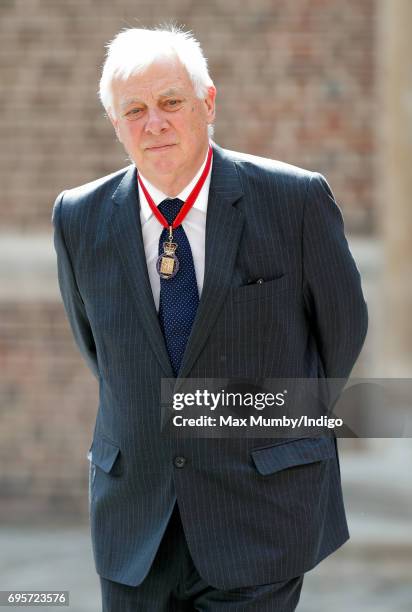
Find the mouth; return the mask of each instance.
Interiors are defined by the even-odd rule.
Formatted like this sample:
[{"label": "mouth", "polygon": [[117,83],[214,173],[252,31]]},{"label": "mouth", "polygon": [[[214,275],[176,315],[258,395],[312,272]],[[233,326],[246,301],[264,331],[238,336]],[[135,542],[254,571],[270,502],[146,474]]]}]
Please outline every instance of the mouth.
[{"label": "mouth", "polygon": [[165,144],[167,145],[162,145],[147,147],[146,150],[154,152],[157,152],[164,151],[173,147],[174,146],[176,145],[172,144]]}]

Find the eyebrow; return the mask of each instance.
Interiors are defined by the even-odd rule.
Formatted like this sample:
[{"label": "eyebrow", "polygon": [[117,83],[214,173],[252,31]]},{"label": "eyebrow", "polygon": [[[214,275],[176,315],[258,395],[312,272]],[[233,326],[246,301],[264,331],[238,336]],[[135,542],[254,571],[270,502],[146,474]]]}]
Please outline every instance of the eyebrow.
[{"label": "eyebrow", "polygon": [[140,100],[135,98],[130,98],[132,99],[128,99],[121,103],[120,102],[120,106],[121,108],[125,108],[128,106],[132,104],[144,104],[143,101]]},{"label": "eyebrow", "polygon": [[169,88],[169,89],[162,93],[161,93],[159,97],[166,97],[174,95],[183,95],[183,92],[176,88]]},{"label": "eyebrow", "polygon": [[[176,88],[170,88],[159,94],[159,98],[163,98],[176,95],[184,95],[183,92]],[[123,109],[132,104],[140,104],[144,105],[145,103],[143,101],[136,98],[130,98],[121,103],[120,106]]]}]

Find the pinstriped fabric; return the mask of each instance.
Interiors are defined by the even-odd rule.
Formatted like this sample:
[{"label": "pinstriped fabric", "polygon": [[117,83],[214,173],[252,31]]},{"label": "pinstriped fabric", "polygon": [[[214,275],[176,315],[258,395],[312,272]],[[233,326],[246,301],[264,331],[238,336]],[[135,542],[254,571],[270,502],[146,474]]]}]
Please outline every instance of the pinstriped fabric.
[{"label": "pinstriped fabric", "polygon": [[298,465],[302,465],[324,460],[329,458],[333,458],[335,451],[333,441],[325,437],[293,440],[282,440],[282,452],[279,453],[278,445],[271,444],[269,447],[253,450],[251,454],[254,462],[260,474],[265,475],[273,474],[278,471]]},{"label": "pinstriped fabric", "polygon": [[[304,573],[348,538],[335,442],[297,441],[278,444],[273,439],[175,440],[160,432],[160,378],[173,376],[153,302],[142,241],[134,166],[110,176],[60,195],[53,212],[60,289],[76,343],[99,382],[100,395],[91,453],[93,467],[90,497],[92,538],[97,571],[106,579],[133,586],[140,584],[149,570],[177,499],[190,553],[202,578],[209,584],[224,589],[281,581]],[[205,275],[203,291],[182,364],[181,376],[230,378],[347,377],[363,344],[368,321],[358,273],[344,237],[342,217],[324,177],[286,164],[222,150],[215,146],[206,228]],[[188,460],[182,469],[174,467],[173,458],[182,455]],[[252,282],[263,277],[263,284]]]},{"label": "pinstriped fabric", "polygon": [[294,612],[298,603],[303,582],[303,576],[298,576],[286,581],[228,590],[222,590],[211,587],[199,575],[189,553],[178,510],[176,505],[150,571],[142,584],[136,587],[128,586],[102,578],[100,579],[102,595],[102,612],[136,612],[141,610],[145,612],[191,612],[195,610],[203,612]]}]

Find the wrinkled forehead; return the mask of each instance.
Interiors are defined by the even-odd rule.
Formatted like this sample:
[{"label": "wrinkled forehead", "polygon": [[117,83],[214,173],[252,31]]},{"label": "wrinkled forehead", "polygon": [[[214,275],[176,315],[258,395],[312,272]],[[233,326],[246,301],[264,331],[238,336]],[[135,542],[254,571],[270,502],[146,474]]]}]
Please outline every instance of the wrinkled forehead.
[{"label": "wrinkled forehead", "polygon": [[124,78],[125,77],[116,77],[112,83],[112,90],[115,103],[122,105],[128,100],[132,98],[144,101],[148,99],[157,99],[164,96],[177,95],[180,93],[189,94],[194,94],[194,89],[193,84],[185,67],[176,59],[164,59],[155,62],[143,70]]}]

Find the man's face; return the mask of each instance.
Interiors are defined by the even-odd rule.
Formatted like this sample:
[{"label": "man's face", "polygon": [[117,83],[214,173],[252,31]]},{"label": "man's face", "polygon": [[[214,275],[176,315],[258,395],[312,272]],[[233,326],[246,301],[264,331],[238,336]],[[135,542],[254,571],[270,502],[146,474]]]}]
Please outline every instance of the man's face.
[{"label": "man's face", "polygon": [[131,77],[127,81],[116,80],[113,84],[113,102],[115,115],[110,117],[119,139],[142,175],[159,188],[169,185],[174,185],[181,189],[191,180],[203,161],[208,147],[208,124],[213,123],[215,112],[214,102],[216,92],[214,87],[210,87],[204,100],[196,96],[193,85],[184,67],[176,60],[155,63],[142,73]]}]

